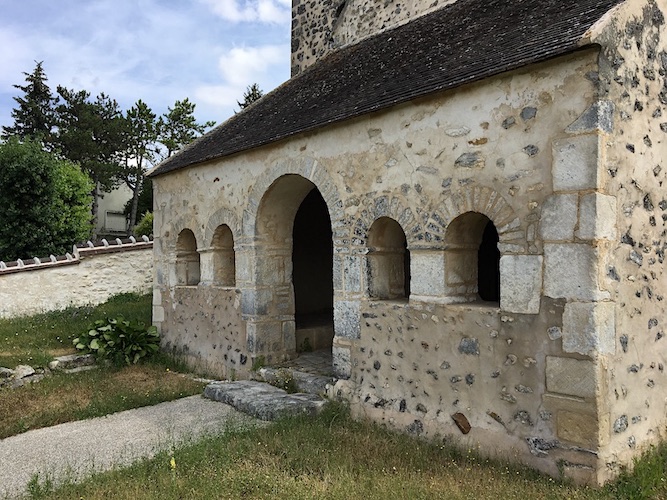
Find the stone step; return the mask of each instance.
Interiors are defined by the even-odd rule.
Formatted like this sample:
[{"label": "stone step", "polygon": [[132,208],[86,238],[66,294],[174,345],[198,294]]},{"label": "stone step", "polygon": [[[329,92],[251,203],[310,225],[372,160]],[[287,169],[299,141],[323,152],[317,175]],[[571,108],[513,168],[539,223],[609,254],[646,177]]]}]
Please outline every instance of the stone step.
[{"label": "stone step", "polygon": [[204,397],[227,404],[244,413],[265,421],[273,421],[283,417],[301,415],[317,415],[326,403],[324,399],[316,395],[303,393],[289,394],[285,391],[264,382],[244,380],[231,382],[214,382],[207,385],[204,391]]},{"label": "stone step", "polygon": [[76,371],[80,371],[83,369],[90,369],[94,367],[95,363],[95,357],[91,354],[73,354],[64,356],[57,357],[52,361],[48,365],[51,370]]},{"label": "stone step", "polygon": [[284,384],[287,378],[293,379],[294,385],[299,392],[317,395],[321,396],[327,393],[327,385],[333,386],[335,379],[330,376],[325,376],[308,373],[289,368],[282,368],[264,367],[256,371],[254,375],[255,380],[266,382],[270,384],[280,386]]}]

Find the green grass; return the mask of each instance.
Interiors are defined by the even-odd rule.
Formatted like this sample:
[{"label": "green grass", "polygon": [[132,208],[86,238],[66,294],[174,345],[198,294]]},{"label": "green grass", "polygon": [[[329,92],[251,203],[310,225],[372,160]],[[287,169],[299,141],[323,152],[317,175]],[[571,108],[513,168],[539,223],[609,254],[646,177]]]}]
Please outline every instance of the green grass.
[{"label": "green grass", "polygon": [[99,306],[72,307],[65,310],[18,318],[0,319],[0,366],[12,368],[20,364],[45,367],[54,356],[75,352],[71,341],[88,328],[92,321],[108,316],[124,315],[125,319],[151,324],[151,295],[121,294],[113,297],[107,302]]},{"label": "green grass", "polygon": [[[172,400],[177,398],[201,393],[204,385],[178,374],[184,367],[163,354],[152,357],[150,362],[129,366],[108,366],[89,371],[70,374],[56,372],[38,382],[15,389],[0,389],[0,439],[33,429],[81,419],[101,416],[120,411]],[[14,367],[19,364],[29,364],[35,367],[45,367],[53,356],[76,352],[71,342],[96,319],[122,314],[127,319],[151,323],[151,297],[132,294],[122,294],[97,307],[82,307],[28,317],[0,321],[0,339],[4,339],[0,352],[0,366]]]},{"label": "green grass", "polygon": [[599,490],[574,486],[546,477],[526,468],[481,458],[474,453],[462,452],[437,443],[427,442],[389,431],[378,425],[351,420],[342,406],[330,405],[323,415],[315,419],[301,418],[286,420],[269,427],[228,433],[203,439],[169,452],[161,452],[152,459],[142,460],[129,467],[95,475],[80,484],[66,484],[56,489],[47,483],[35,481],[32,486],[33,498],[202,499],[214,498],[341,499],[546,499],[667,498],[667,490],[661,480],[666,461],[664,448],[638,464],[638,468],[648,467],[651,472],[638,476],[628,474],[618,482]]}]

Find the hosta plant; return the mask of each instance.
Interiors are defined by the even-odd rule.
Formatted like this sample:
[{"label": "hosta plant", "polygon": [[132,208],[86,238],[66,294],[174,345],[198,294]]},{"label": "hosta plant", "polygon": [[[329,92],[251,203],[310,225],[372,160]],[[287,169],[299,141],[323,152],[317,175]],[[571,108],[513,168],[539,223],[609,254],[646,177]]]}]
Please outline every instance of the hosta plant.
[{"label": "hosta plant", "polygon": [[143,323],[126,321],[121,315],[113,318],[95,321],[88,330],[73,341],[76,348],[85,353],[92,353],[96,358],[106,359],[118,364],[135,364],[139,361],[150,356],[159,350],[159,335],[155,326],[147,326]]}]

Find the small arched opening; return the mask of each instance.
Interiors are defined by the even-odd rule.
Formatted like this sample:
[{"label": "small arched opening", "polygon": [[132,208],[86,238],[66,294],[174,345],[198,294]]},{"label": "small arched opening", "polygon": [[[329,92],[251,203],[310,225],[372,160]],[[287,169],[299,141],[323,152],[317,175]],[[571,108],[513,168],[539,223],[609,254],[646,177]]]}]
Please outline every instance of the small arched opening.
[{"label": "small arched opening", "polygon": [[410,294],[410,260],[405,233],[398,222],[388,217],[379,217],[371,226],[368,233],[368,291],[371,298],[382,300],[399,299],[408,299]]},{"label": "small arched opening", "polygon": [[220,286],[231,287],[235,286],[235,258],[233,234],[228,226],[223,224],[217,227],[214,233],[211,245],[213,253],[213,271],[214,275],[213,280],[214,284]]},{"label": "small arched opening", "polygon": [[448,227],[445,238],[446,289],[453,302],[469,302],[479,300],[498,303],[500,296],[500,273],[499,269],[500,255],[498,248],[498,233],[492,221],[483,214],[475,212],[467,212],[453,220]]},{"label": "small arched opening", "polygon": [[200,257],[197,248],[196,239],[193,232],[189,229],[183,229],[178,236],[176,246],[176,276],[178,285],[197,285],[200,280]]}]

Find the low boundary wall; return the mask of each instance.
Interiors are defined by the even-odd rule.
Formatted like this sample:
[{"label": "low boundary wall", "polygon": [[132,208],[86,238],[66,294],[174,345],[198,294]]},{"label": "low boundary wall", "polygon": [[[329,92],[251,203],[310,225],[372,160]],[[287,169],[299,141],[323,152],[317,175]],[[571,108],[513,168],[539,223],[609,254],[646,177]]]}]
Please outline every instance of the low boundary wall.
[{"label": "low boundary wall", "polygon": [[133,238],[125,240],[90,242],[84,245],[74,246],[72,254],[42,259],[36,258],[6,263],[0,261],[0,318],[8,318],[64,309],[70,306],[78,306],[103,303],[113,295],[127,292],[148,293],[152,290],[153,270],[153,242],[144,236],[140,241]]}]

